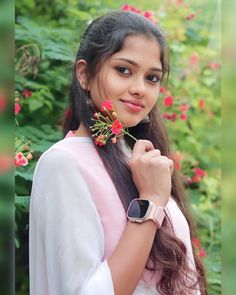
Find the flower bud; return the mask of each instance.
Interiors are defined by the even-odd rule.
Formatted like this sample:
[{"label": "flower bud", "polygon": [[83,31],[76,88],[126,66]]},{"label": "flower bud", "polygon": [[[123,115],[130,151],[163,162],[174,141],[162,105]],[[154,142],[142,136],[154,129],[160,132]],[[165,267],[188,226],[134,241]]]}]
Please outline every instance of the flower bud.
[{"label": "flower bud", "polygon": [[112,112],[112,117],[113,119],[117,119],[117,115],[116,112]]},{"label": "flower bud", "polygon": [[30,160],[33,158],[32,154],[30,152],[27,156],[27,159]]}]

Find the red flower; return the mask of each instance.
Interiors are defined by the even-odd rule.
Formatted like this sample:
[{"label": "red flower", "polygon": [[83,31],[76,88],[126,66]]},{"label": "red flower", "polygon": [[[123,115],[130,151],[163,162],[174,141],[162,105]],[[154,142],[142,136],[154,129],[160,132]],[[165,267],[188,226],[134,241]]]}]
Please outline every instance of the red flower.
[{"label": "red flower", "polygon": [[204,110],[206,105],[205,100],[203,99],[201,99],[198,103],[199,108],[202,110]]},{"label": "red flower", "polygon": [[179,110],[182,112],[185,112],[191,107],[187,104],[183,104],[179,106]]},{"label": "red flower", "polygon": [[32,91],[25,89],[24,89],[22,93],[22,95],[26,98],[27,97],[31,97],[32,95]]},{"label": "red flower", "polygon": [[27,158],[23,155],[24,154],[20,152],[16,154],[15,159],[15,164],[17,167],[20,166],[24,166],[28,165],[28,161]]},{"label": "red flower", "polygon": [[190,185],[192,183],[196,183],[201,181],[201,177],[197,175],[194,175],[194,177],[193,175],[189,181]]},{"label": "red flower", "polygon": [[0,155],[0,173],[7,171],[9,171],[12,167],[14,164],[12,156],[6,155]]},{"label": "red flower", "polygon": [[112,139],[112,143],[115,144],[117,141],[116,137],[113,137]]},{"label": "red flower", "polygon": [[177,0],[176,4],[178,5],[176,6],[181,6],[183,4],[183,0]]},{"label": "red flower", "polygon": [[95,139],[95,144],[99,146],[104,146],[106,142],[105,140],[105,136],[104,135],[100,135],[96,138]]},{"label": "red flower", "polygon": [[5,98],[1,92],[0,94],[0,112],[4,111],[5,107],[6,107],[6,103]]},{"label": "red flower", "polygon": [[181,163],[177,161],[175,161],[174,164],[175,169],[178,171],[181,169]]},{"label": "red flower", "polygon": [[203,170],[197,167],[195,167],[194,170],[194,174],[189,180],[190,185],[192,183],[196,183],[201,181],[203,177],[207,175],[206,171]]},{"label": "red flower", "polygon": [[176,113],[173,113],[171,114],[169,119],[174,122],[174,120],[175,122],[177,117]]},{"label": "red flower", "polygon": [[163,113],[162,115],[163,119],[169,119],[169,114],[167,113]]},{"label": "red flower", "polygon": [[194,15],[196,14],[192,13],[184,18],[187,20],[190,20],[194,18],[196,16]]},{"label": "red flower", "polygon": [[198,255],[203,258],[207,256],[207,255],[204,249],[202,247],[199,251]]},{"label": "red flower", "polygon": [[160,93],[165,93],[166,91],[165,87],[160,87]]},{"label": "red flower", "polygon": [[212,63],[212,66],[211,64],[212,69],[216,69],[215,70],[219,69],[220,65],[217,63]]},{"label": "red flower", "polygon": [[164,119],[166,119],[170,120],[174,122],[175,121],[177,117],[176,113],[163,113],[163,115],[162,115]]},{"label": "red flower", "polygon": [[121,9],[125,11],[132,11],[138,13],[142,12],[141,11],[130,5],[126,4],[124,5],[123,5]]},{"label": "red flower", "polygon": [[171,158],[174,162],[174,166],[176,170],[180,170],[181,168],[181,161],[184,157],[181,153],[177,151],[178,152],[174,152],[170,154],[170,160]]},{"label": "red flower", "polygon": [[186,121],[188,117],[187,114],[183,113],[180,115],[180,119],[184,121]]},{"label": "red flower", "polygon": [[132,138],[133,140],[137,141],[137,139],[124,129],[123,130],[124,127],[118,119],[117,116],[116,112],[115,112],[111,101],[107,100],[102,103],[101,108],[101,112],[96,112],[91,119],[91,120],[95,122],[93,125],[88,127],[90,128],[92,133],[92,137],[94,137],[95,143],[96,145],[101,146],[105,145],[108,139],[110,138],[112,142],[112,143],[116,143],[117,138],[121,137],[125,134]]},{"label": "red flower", "polygon": [[192,240],[193,245],[198,248],[202,247],[201,246],[199,239],[195,237],[193,237]]},{"label": "red flower", "polygon": [[163,102],[165,103],[163,104],[167,107],[171,107],[173,104],[173,96],[166,96]]},{"label": "red flower", "polygon": [[112,133],[118,135],[120,134],[123,127],[123,126],[117,118],[112,124],[111,129],[112,127]]},{"label": "red flower", "polygon": [[153,17],[153,13],[150,11],[145,11],[143,14],[144,17],[148,18]]},{"label": "red flower", "polygon": [[113,106],[111,101],[110,100],[107,100],[103,101],[101,106],[101,110],[105,110],[103,111],[109,110],[107,111],[113,110]]},{"label": "red flower", "polygon": [[199,54],[196,52],[192,53],[192,54],[189,59],[190,64],[193,64],[191,65],[196,64],[199,62]]},{"label": "red flower", "polygon": [[152,21],[156,21],[155,20],[153,13],[154,12],[149,11],[145,11],[144,13],[143,11],[143,16],[148,19]]},{"label": "red flower", "polygon": [[21,108],[21,105],[19,103],[15,103],[15,115],[16,115],[20,112]]},{"label": "red flower", "polygon": [[217,70],[219,69],[220,65],[219,63],[212,62],[208,64],[207,63],[207,67],[212,69]]},{"label": "red flower", "polygon": [[130,6],[128,4],[124,4],[121,8],[122,10],[127,11],[129,10]]},{"label": "red flower", "polygon": [[31,153],[30,152],[27,156],[28,161],[29,160],[32,160],[33,157]]},{"label": "red flower", "polygon": [[196,167],[197,168],[194,168],[195,175],[197,175],[201,177],[203,177],[207,175],[206,171],[205,171],[201,169]]},{"label": "red flower", "polygon": [[192,239],[193,246],[196,248],[197,254],[198,256],[203,258],[207,256],[207,255],[205,251],[202,247],[200,242],[198,238],[194,237]]},{"label": "red flower", "polygon": [[[133,6],[126,4],[124,5],[123,5],[121,9],[125,11],[130,11],[134,12],[138,14],[141,14],[141,10],[138,9]],[[155,18],[153,14],[153,12],[149,11],[144,11],[142,14],[143,16],[153,22],[155,22]]]}]

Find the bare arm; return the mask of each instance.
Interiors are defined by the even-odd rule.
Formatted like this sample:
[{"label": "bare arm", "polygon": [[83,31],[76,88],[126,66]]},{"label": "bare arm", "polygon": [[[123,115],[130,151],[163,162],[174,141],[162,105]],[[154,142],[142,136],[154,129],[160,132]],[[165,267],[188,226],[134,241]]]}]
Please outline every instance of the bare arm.
[{"label": "bare arm", "polygon": [[[117,295],[131,295],[138,284],[146,265],[150,253],[157,228],[156,224],[152,221],[148,221],[141,224],[136,224],[128,221],[126,228],[115,250],[112,255],[107,261],[111,271],[115,293]],[[151,142],[146,140],[138,140],[134,147],[133,154],[130,163],[133,179],[142,199],[146,199],[151,200],[159,206],[165,206],[169,199],[171,187],[171,174],[173,167],[173,162],[166,157],[161,156],[159,150],[155,150]]]},{"label": "bare arm", "polygon": [[132,294],[138,283],[144,270],[147,261],[150,253],[154,238],[157,227],[153,221],[148,221],[142,224],[136,224],[129,221],[128,222],[127,226],[113,254],[108,260],[108,264],[111,270],[113,282],[114,287],[116,295],[128,295]]}]

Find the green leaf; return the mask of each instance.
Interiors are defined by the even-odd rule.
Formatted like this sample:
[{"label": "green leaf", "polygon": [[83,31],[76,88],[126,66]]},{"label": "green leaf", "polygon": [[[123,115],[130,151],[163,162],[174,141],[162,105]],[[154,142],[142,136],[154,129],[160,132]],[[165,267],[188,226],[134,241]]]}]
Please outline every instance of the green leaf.
[{"label": "green leaf", "polygon": [[29,100],[29,111],[32,112],[42,107],[44,103],[42,101],[34,99],[30,99],[32,100]]},{"label": "green leaf", "polygon": [[15,200],[15,204],[20,206],[23,207],[23,208],[28,210],[29,208],[30,201],[30,197],[28,196],[16,196]]},{"label": "green leaf", "polygon": [[20,247],[20,243],[18,239],[16,237],[15,240],[15,245],[17,249]]},{"label": "green leaf", "polygon": [[49,58],[49,59],[65,61],[69,61],[73,62],[75,58],[75,54],[71,51],[70,47],[66,46],[65,44],[61,44],[57,42],[55,42],[51,40],[47,40],[43,45],[42,52],[42,58],[45,59]]},{"label": "green leaf", "polygon": [[32,143],[32,145],[31,146],[34,151],[42,153],[52,146],[53,144],[53,142],[51,141],[45,140],[41,140],[36,143]]},{"label": "green leaf", "polygon": [[72,8],[68,8],[67,10],[69,14],[70,14],[77,17],[82,21],[88,20],[91,19],[91,15],[88,13],[87,12]]},{"label": "green leaf", "polygon": [[34,162],[32,162],[27,165],[29,166],[21,167],[17,167],[15,170],[15,176],[17,176],[21,177],[26,180],[31,181],[33,180],[33,175],[36,163]]},{"label": "green leaf", "polygon": [[174,43],[170,45],[171,50],[172,50],[177,53],[181,53],[184,52],[184,51],[186,47],[184,44],[179,44],[181,43],[176,44],[178,43]]}]

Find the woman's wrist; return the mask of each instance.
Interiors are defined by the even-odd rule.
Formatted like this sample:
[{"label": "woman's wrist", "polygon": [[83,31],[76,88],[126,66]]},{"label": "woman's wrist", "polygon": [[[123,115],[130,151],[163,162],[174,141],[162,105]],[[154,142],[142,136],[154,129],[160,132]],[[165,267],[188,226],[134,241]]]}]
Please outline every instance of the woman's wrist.
[{"label": "woman's wrist", "polygon": [[168,201],[168,200],[165,199],[158,194],[140,194],[139,197],[141,199],[143,199],[151,201],[157,206],[160,207],[165,207]]}]

